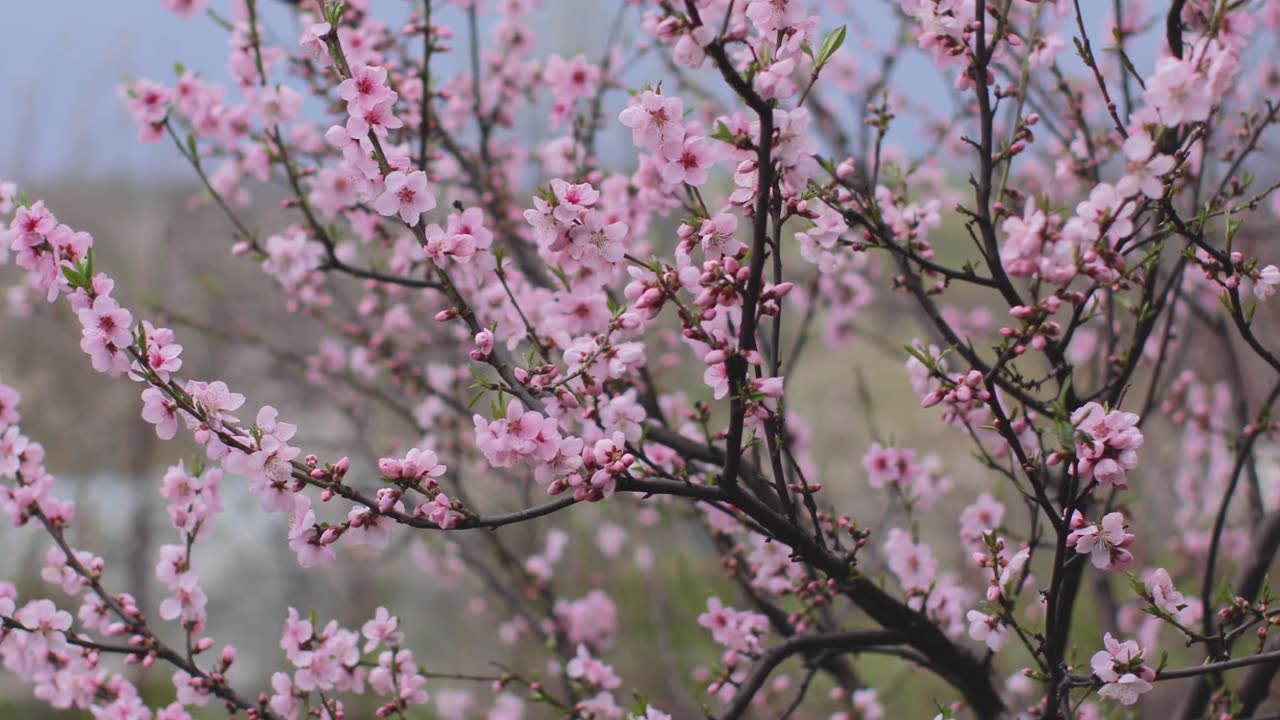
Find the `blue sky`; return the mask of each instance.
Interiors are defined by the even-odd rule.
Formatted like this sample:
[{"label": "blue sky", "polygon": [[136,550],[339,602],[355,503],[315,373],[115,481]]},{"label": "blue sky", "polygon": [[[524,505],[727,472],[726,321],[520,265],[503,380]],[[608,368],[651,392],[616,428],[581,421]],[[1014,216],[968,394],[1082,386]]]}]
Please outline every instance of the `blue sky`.
[{"label": "blue sky", "polygon": [[[227,33],[202,15],[187,22],[163,10],[160,0],[47,0],[31,2],[4,1],[4,24],[12,30],[0,44],[0,178],[46,181],[69,177],[108,176],[143,179],[156,174],[185,177],[185,165],[173,149],[164,144],[144,146],[136,142],[134,127],[115,94],[119,82],[126,77],[146,77],[171,82],[174,63],[179,60],[209,78],[226,79]],[[536,20],[555,45],[599,56],[605,34],[588,31],[607,22],[616,4],[600,0],[552,1]],[[277,36],[291,39],[299,32],[288,8],[277,0],[259,0],[263,21]],[[407,12],[406,0],[370,0],[374,14],[390,21],[403,19]],[[214,0],[213,8],[228,13],[230,0]]]},{"label": "blue sky", "polygon": [[[159,0],[46,0],[42,2],[4,2],[4,19],[8,31],[0,50],[0,176],[39,180],[71,176],[118,174],[142,178],[158,169],[171,174],[182,167],[171,147],[138,145],[133,125],[114,93],[121,78],[144,75],[170,81],[176,59],[216,77],[225,77],[226,34],[201,16],[187,23],[162,9]],[[266,0],[268,19],[283,29],[289,25],[274,0]]]},{"label": "blue sky", "polygon": [[[143,180],[155,176],[187,178],[190,173],[174,149],[164,144],[142,146],[135,140],[135,129],[114,93],[122,78],[143,76],[171,82],[174,62],[179,60],[210,78],[226,79],[227,34],[202,15],[186,22],[162,9],[160,0],[3,0],[6,37],[0,44],[0,178],[43,182],[73,177],[100,176]],[[536,17],[540,46],[599,58],[608,24],[617,5],[609,0],[548,0]],[[910,54],[895,76],[898,89],[916,95],[939,91],[942,80],[919,54]],[[259,0],[266,26],[284,38],[298,33],[288,8],[278,0]],[[375,14],[392,21],[405,17],[406,0],[370,0]],[[866,23],[886,22],[883,3],[865,0],[853,5]],[[214,7],[226,13],[231,0],[214,0]],[[639,86],[656,78],[631,77]]]}]

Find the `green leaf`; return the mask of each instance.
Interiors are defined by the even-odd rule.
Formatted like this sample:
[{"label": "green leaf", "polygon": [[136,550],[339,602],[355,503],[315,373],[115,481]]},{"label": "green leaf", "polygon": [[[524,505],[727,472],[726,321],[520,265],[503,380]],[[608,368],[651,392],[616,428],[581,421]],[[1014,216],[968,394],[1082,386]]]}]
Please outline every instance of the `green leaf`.
[{"label": "green leaf", "polygon": [[911,345],[904,345],[903,348],[907,353],[919,361],[927,368],[931,370],[934,368],[934,360],[923,352],[923,351]]},{"label": "green leaf", "polygon": [[846,37],[846,26],[842,25],[824,37],[815,60],[815,68],[822,68],[830,59],[835,52],[843,45]]},{"label": "green leaf", "polygon": [[73,288],[81,288],[85,284],[78,270],[68,265],[62,265],[62,271],[64,276]]},{"label": "green leaf", "polygon": [[1060,420],[1055,427],[1058,439],[1062,447],[1069,450],[1075,448],[1075,428],[1068,420]]},{"label": "green leaf", "polygon": [[712,139],[730,143],[736,143],[737,139],[724,122],[721,121],[716,123],[716,127],[709,137]]}]

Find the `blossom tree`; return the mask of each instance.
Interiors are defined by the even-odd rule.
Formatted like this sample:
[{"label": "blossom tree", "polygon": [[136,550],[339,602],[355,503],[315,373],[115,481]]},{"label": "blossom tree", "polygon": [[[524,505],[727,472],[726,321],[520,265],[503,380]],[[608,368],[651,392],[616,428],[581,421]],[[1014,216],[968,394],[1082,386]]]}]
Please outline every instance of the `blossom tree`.
[{"label": "blossom tree", "polygon": [[[301,35],[265,31],[256,1],[163,0],[168,10],[229,34],[229,87],[179,66],[176,78],[128,81],[120,92],[144,143],[172,142],[227,220],[230,250],[272,276],[289,310],[323,320],[333,332],[304,349],[309,380],[396,412],[401,430],[375,465],[307,451],[308,425],[234,389],[244,378],[191,376],[179,333],[135,307],[94,253],[94,239],[12,183],[0,183],[0,261],[17,267],[15,289],[80,322],[80,348],[105,379],[137,387],[142,417],[162,440],[190,435],[202,454],[171,466],[155,484],[171,522],[169,541],[154,550],[164,597],[152,608],[106,577],[104,559],[76,542],[77,509],[46,467],[58,465],[24,430],[18,378],[0,386],[0,507],[13,526],[48,537],[41,595],[0,582],[0,659],[42,701],[104,719],[434,717],[461,719],[763,717],[873,720],[928,708],[940,718],[1101,718],[1159,705],[1169,718],[1251,718],[1267,704],[1279,661],[1267,575],[1280,544],[1280,503],[1261,465],[1277,434],[1280,346],[1266,302],[1280,285],[1273,240],[1280,206],[1272,143],[1280,116],[1280,1],[897,0],[868,18],[846,0],[630,0],[622,3],[602,55],[538,56],[529,21],[537,0],[413,0],[407,22],[382,20],[363,0],[290,2]],[[472,676],[409,641],[413,625],[447,623],[449,609],[327,620],[302,607],[282,613],[279,669],[255,680],[232,680],[237,654],[208,623],[210,604],[236,604],[236,588],[203,584],[195,550],[226,517],[221,492],[232,483],[255,496],[260,512],[288,518],[280,540],[315,574],[357,545],[379,551],[398,535],[456,536],[454,568],[485,588],[502,642],[527,648],[528,665]],[[941,457],[881,437],[852,472],[818,471],[803,410],[788,397],[814,351],[834,363],[874,305],[894,301],[920,321],[916,340],[895,352],[918,402],[913,420],[968,443],[981,478],[953,482]],[[723,571],[693,589],[706,611],[679,630],[715,646],[717,662],[671,692],[616,669],[648,625],[622,620],[607,575],[654,564],[616,524],[584,538],[566,520],[593,503],[695,541],[673,550],[714,556]],[[256,227],[245,206],[268,184],[283,189],[291,223]],[[914,56],[942,80],[938,99],[907,93],[896,67]],[[125,666],[168,667],[174,690],[158,703],[130,681]],[[576,587],[566,579],[566,550],[601,555],[601,584]],[[883,495],[891,511],[840,505],[846,483]],[[1178,474],[1147,473],[1149,454],[1176,454]],[[912,669],[896,687],[876,683],[885,664]],[[531,148],[521,128],[533,122],[553,136]],[[703,373],[664,372],[672,358]],[[956,564],[938,537],[964,548]]]}]

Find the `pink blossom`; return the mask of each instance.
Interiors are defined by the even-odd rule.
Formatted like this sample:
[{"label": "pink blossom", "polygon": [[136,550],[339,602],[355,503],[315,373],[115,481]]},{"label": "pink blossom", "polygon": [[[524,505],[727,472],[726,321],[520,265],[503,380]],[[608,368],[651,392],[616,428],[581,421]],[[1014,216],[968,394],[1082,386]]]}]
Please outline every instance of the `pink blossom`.
[{"label": "pink blossom", "polygon": [[1140,695],[1153,689],[1150,681],[1155,679],[1155,671],[1143,664],[1143,651],[1135,641],[1118,642],[1109,632],[1104,637],[1105,649],[1094,654],[1090,662],[1094,676],[1105,683],[1098,693],[1101,697],[1119,702],[1124,705],[1132,705],[1137,702]]},{"label": "pink blossom", "polygon": [[631,101],[619,116],[621,123],[632,130],[634,143],[638,146],[652,150],[677,142],[682,142],[684,134],[683,115],[683,104],[679,98],[661,95],[647,90]]},{"label": "pink blossom", "polygon": [[378,138],[385,138],[388,131],[403,127],[403,122],[393,114],[393,99],[369,107],[365,107],[356,102],[350,103],[350,116],[346,124],[346,130],[350,138],[357,141],[367,139],[371,130]]},{"label": "pink blossom", "polygon": [[593,657],[585,645],[579,643],[575,656],[566,664],[566,673],[569,677],[577,679],[592,687],[604,689],[612,689],[617,687],[621,684],[621,680],[615,673],[612,667]]},{"label": "pink blossom", "polygon": [[385,191],[374,200],[373,207],[384,216],[399,214],[403,221],[411,226],[415,226],[420,222],[421,216],[436,206],[436,197],[427,187],[428,182],[426,174],[421,171],[414,171],[407,174],[400,171],[393,171],[385,177]]},{"label": "pink blossom", "polygon": [[735,257],[746,246],[734,236],[738,223],[738,216],[725,212],[720,212],[709,218],[703,220],[698,230],[698,234],[705,256],[707,260],[717,260],[724,256]]},{"label": "pink blossom", "polygon": [[1116,184],[1116,190],[1122,197],[1131,197],[1140,193],[1152,199],[1159,199],[1163,194],[1163,183],[1161,178],[1172,170],[1175,164],[1173,157],[1156,153],[1155,143],[1147,132],[1139,132],[1131,135],[1123,144],[1123,151],[1127,164],[1126,175]]},{"label": "pink blossom", "polygon": [[1137,467],[1138,460],[1136,449],[1143,444],[1143,436],[1137,425],[1140,418],[1135,414],[1114,410],[1108,411],[1093,401],[1080,407],[1072,414],[1071,421],[1076,430],[1077,471],[1084,480],[1093,479],[1102,484],[1111,484],[1122,488],[1127,486],[1126,472]]},{"label": "pink blossom", "polygon": [[565,102],[570,103],[580,98],[589,97],[595,94],[600,75],[600,69],[589,63],[581,53],[568,62],[560,56],[553,54],[547,58],[543,78],[552,91],[553,96],[560,98]]},{"label": "pink blossom", "polygon": [[367,641],[364,647],[364,652],[371,652],[380,645],[397,646],[403,642],[403,635],[397,631],[398,622],[396,617],[390,615],[386,607],[378,607],[374,618],[364,624],[361,631]]},{"label": "pink blossom", "polygon": [[1145,577],[1144,584],[1147,593],[1151,598],[1152,604],[1170,614],[1177,615],[1186,607],[1186,602],[1182,594],[1176,590],[1172,580],[1167,571],[1162,568],[1157,568]]},{"label": "pink blossom", "polygon": [[739,611],[723,606],[718,598],[713,596],[707,599],[707,611],[698,617],[698,624],[710,630],[715,641],[732,651],[754,654],[760,651],[761,645],[760,635],[768,629],[768,620],[762,615],[746,611]]},{"label": "pink blossom", "polygon": [[746,14],[760,33],[767,37],[802,22],[805,17],[803,3],[798,0],[750,0],[746,9]]},{"label": "pink blossom", "polygon": [[327,47],[324,39],[331,32],[332,28],[328,22],[311,24],[303,33],[299,41],[300,46],[314,59],[320,61],[324,64],[328,64],[329,58]]},{"label": "pink blossom", "polygon": [[893,528],[888,531],[883,547],[890,571],[894,573],[902,587],[910,593],[926,593],[936,578],[938,564],[927,544],[915,542],[910,533],[898,528]]},{"label": "pink blossom", "polygon": [[351,77],[341,82],[338,87],[338,95],[345,101],[366,111],[395,99],[395,94],[387,85],[387,70],[381,67],[367,66],[353,69]]},{"label": "pink blossom", "polygon": [[1157,60],[1154,73],[1147,79],[1145,87],[1145,99],[1157,109],[1164,124],[1168,126],[1176,126],[1184,123],[1202,121],[1208,118],[1213,102],[1210,87],[1204,76],[1196,71],[1194,58],[1181,59],[1168,56]]},{"label": "pink blossom", "polygon": [[970,624],[969,629],[969,636],[973,639],[985,643],[992,652],[999,652],[1007,642],[1009,633],[1008,629],[1001,621],[998,615],[989,615],[977,610],[970,610],[967,615]]},{"label": "pink blossom", "polygon": [[1099,524],[1086,523],[1077,513],[1072,519],[1071,525],[1073,529],[1067,540],[1068,546],[1075,548],[1076,552],[1090,555],[1093,565],[1098,568],[1121,573],[1132,563],[1133,557],[1127,549],[1136,538],[1133,534],[1126,532],[1123,514],[1117,512],[1113,512],[1104,516]]},{"label": "pink blossom", "polygon": [[1253,293],[1258,300],[1265,300],[1275,293],[1280,286],[1280,268],[1274,265],[1267,265],[1258,271],[1258,275],[1254,280],[1253,289]]},{"label": "pink blossom", "polygon": [[165,9],[178,15],[185,20],[189,20],[197,14],[204,12],[207,9],[209,4],[208,0],[162,0],[162,5]]}]

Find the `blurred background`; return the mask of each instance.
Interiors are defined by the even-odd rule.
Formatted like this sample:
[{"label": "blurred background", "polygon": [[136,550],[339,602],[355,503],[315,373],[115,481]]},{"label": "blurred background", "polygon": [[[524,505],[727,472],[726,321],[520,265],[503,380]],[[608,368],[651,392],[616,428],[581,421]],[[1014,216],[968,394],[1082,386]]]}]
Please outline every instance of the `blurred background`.
[{"label": "blurred background", "polygon": [[[406,439],[392,417],[306,383],[305,361],[326,329],[316,320],[286,311],[272,279],[245,260],[229,257],[230,227],[214,209],[191,200],[200,193],[190,169],[170,144],[142,145],[116,94],[119,81],[140,76],[170,81],[175,60],[213,80],[226,79],[226,33],[202,17],[184,22],[152,0],[59,2],[4,2],[3,21],[11,30],[0,44],[0,180],[17,180],[31,198],[44,197],[61,221],[95,235],[100,266],[112,268],[128,304],[173,324],[185,349],[184,375],[224,378],[256,405],[274,404],[284,419],[304,419],[300,445],[323,456],[350,454],[357,465],[369,468],[393,438]],[[375,557],[342,550],[337,567],[303,573],[284,542],[285,518],[265,518],[234,477],[223,483],[228,511],[195,553],[202,580],[210,595],[209,635],[241,649],[231,677],[251,694],[267,688],[269,672],[282,668],[278,638],[288,605],[357,627],[381,604],[399,612],[421,665],[435,671],[493,674],[492,660],[520,668],[524,651],[503,645],[493,628],[502,611],[488,606],[476,580],[456,569],[471,537],[459,544],[395,532],[391,550]],[[134,590],[142,607],[153,613],[161,591],[153,580],[157,545],[176,540],[156,491],[165,467],[193,453],[191,446],[161,442],[138,415],[137,387],[94,373],[77,349],[79,326],[67,312],[39,307],[29,319],[0,313],[0,378],[23,392],[24,431],[49,449],[49,466],[80,505],[72,541],[107,557],[109,586]],[[836,500],[868,526],[902,522],[884,496],[867,491],[859,461],[873,439],[938,453],[956,489],[945,504],[918,518],[945,566],[959,566],[964,552],[954,541],[956,511],[991,484],[970,456],[968,439],[916,410],[900,347],[925,331],[904,320],[912,307],[898,294],[882,292],[852,330],[853,344],[837,348],[816,342],[790,385],[792,409],[807,420],[819,478]],[[644,517],[602,505],[558,517],[587,542],[569,547],[556,576],[565,596],[575,598],[606,585],[629,623],[644,630],[629,636],[627,650],[610,655],[629,686],[647,690],[678,718],[696,716],[697,667],[713,665],[718,655],[694,620],[711,593],[732,599],[736,590],[722,577],[705,534],[670,538]],[[580,50],[597,57],[614,3],[551,1],[537,17],[539,45],[569,56]],[[49,542],[38,532],[0,527],[0,578],[17,578],[22,596],[51,593],[38,576]],[[923,714],[950,693],[933,685],[902,691],[905,665],[888,660],[858,668],[869,680],[884,679],[885,700]],[[29,690],[0,671],[0,718],[62,718],[29,698]],[[945,94],[946,84],[915,54],[906,57],[895,79],[906,94]],[[627,553],[648,553],[654,569],[598,551],[602,528],[622,528],[629,536]],[[244,215],[266,228],[280,227],[294,219],[279,208],[280,197],[263,192]],[[299,32],[285,3],[264,1],[263,24],[279,37],[294,38]],[[502,530],[530,553],[546,545],[549,523]],[[168,669],[130,672],[155,698],[171,698]],[[667,383],[698,391],[701,370],[673,367],[662,371]],[[959,228],[948,224],[934,238],[941,251],[956,258],[964,245]],[[403,0],[372,0],[373,12],[390,21],[407,14]],[[1144,455],[1143,472],[1159,478],[1179,461]],[[920,129],[904,119],[895,132],[908,151],[918,146]],[[887,17],[881,3],[865,3],[859,21],[873,26]],[[1152,518],[1173,512],[1173,497],[1150,495]],[[429,687],[439,697],[451,684],[433,681]],[[637,87],[650,79],[642,70],[631,78]],[[1013,509],[1017,494],[996,492]],[[971,312],[962,295],[954,312]],[[978,314],[975,327],[992,322]]]}]

